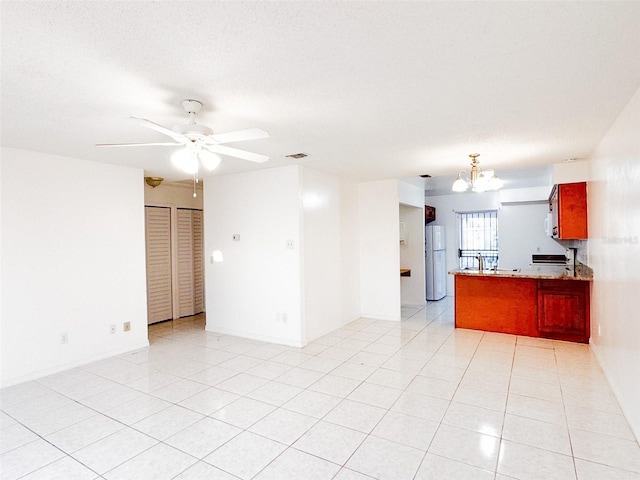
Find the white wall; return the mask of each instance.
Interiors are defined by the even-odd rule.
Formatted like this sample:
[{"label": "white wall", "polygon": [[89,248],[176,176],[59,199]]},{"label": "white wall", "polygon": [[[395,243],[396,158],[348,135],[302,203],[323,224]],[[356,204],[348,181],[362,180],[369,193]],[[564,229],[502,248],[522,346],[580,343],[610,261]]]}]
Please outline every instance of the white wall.
[{"label": "white wall", "polygon": [[398,180],[398,200],[400,204],[399,214],[400,220],[405,226],[406,244],[399,246],[400,258],[400,267],[411,269],[411,277],[400,277],[401,295],[401,305],[424,305],[426,301],[426,286],[424,248],[425,241],[424,200],[424,179],[416,177]]},{"label": "white wall", "polygon": [[640,383],[637,378],[640,367],[640,327],[637,303],[637,298],[640,287],[640,92],[639,89],[594,152],[591,162],[593,180],[588,185],[588,198],[590,265],[594,271],[591,310],[591,340],[593,348],[608,379],[637,438],[640,438]]},{"label": "white wall", "polygon": [[193,198],[193,189],[192,185],[165,182],[154,188],[144,183],[144,201],[146,206],[157,206],[174,207],[196,209],[203,209],[203,182],[200,182],[197,187],[197,197]]},{"label": "white wall", "polygon": [[558,163],[553,166],[553,184],[567,183],[571,183],[587,181],[590,177],[591,162],[583,160],[579,161]]},{"label": "white wall", "polygon": [[[301,175],[298,165],[223,176],[210,176],[205,179],[204,207],[205,229],[205,270],[207,330],[297,346],[303,345],[301,286],[301,207],[300,203]],[[223,263],[210,263],[213,250],[221,250],[224,258]],[[277,322],[277,315],[285,313],[287,322]],[[287,249],[287,240],[293,240],[294,249]],[[233,234],[240,234],[240,241],[232,241]]]},{"label": "white wall", "polygon": [[[147,345],[145,261],[143,171],[23,150],[1,148],[2,290],[1,317],[1,384],[6,386]],[[122,324],[131,321],[131,332],[124,333]],[[60,344],[62,332],[68,333],[68,344]],[[110,324],[117,324],[117,334],[110,335]]]},{"label": "white wall", "polygon": [[[406,243],[399,246],[400,256],[400,268],[411,268],[411,277],[400,277],[401,287],[401,303],[404,305],[425,305],[426,299],[425,258],[424,247],[425,243],[424,214],[424,206],[420,208],[406,205],[400,204],[399,209],[400,221],[405,224],[406,238]],[[421,196],[421,203],[423,203],[423,196]]]},{"label": "white wall", "polygon": [[535,204],[519,204],[503,205],[498,212],[499,256],[499,268],[528,268],[531,261],[531,255],[536,253],[549,254],[564,254],[566,248],[545,234],[545,220],[548,214],[548,202]]},{"label": "white wall", "polygon": [[303,242],[304,329],[305,341],[311,341],[359,317],[360,312],[359,285],[359,233],[357,191],[358,184],[307,168],[301,168],[302,176]]},{"label": "white wall", "polygon": [[400,320],[401,313],[399,239],[399,216],[398,183],[396,179],[383,181],[362,183],[358,184],[359,217],[360,221],[360,295],[362,316],[386,320]]},{"label": "white wall", "polygon": [[425,191],[423,179],[418,177],[417,179],[410,179],[398,180],[398,191],[397,195],[399,203],[416,207],[424,208],[424,191]]}]

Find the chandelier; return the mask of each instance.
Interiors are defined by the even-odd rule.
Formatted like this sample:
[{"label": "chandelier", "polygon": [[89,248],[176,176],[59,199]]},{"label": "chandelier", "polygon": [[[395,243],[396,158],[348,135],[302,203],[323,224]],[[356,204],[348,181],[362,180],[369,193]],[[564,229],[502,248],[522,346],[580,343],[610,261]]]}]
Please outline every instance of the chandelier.
[{"label": "chandelier", "polygon": [[[468,155],[472,158],[470,174],[467,178],[465,170],[460,171],[452,186],[452,191],[457,192],[463,192],[467,191],[470,185],[473,192],[481,192],[493,190],[497,190],[503,187],[503,181],[495,175],[494,170],[480,170],[477,158],[481,155],[476,153]],[[462,178],[464,174],[466,178]]]}]

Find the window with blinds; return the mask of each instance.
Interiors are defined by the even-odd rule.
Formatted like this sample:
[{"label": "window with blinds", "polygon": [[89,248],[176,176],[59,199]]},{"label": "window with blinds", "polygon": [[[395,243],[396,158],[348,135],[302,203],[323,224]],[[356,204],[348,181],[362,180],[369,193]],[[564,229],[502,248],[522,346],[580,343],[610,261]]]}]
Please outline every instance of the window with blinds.
[{"label": "window with blinds", "polygon": [[459,212],[457,215],[458,221],[459,243],[459,248],[458,252],[460,269],[465,268],[477,269],[479,266],[478,254],[483,257],[484,268],[492,268],[498,266],[498,225],[497,210],[491,210],[489,211],[467,212]]}]

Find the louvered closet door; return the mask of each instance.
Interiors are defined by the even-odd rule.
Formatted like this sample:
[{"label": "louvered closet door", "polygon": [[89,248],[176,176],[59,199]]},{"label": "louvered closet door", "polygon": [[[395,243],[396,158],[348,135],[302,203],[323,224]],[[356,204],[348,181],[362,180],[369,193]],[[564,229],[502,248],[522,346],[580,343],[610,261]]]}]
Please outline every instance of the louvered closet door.
[{"label": "louvered closet door", "polygon": [[192,213],[193,237],[194,277],[194,305],[195,313],[199,313],[204,311],[204,280],[203,247],[203,218],[202,211],[198,210],[194,210]]},{"label": "louvered closet door", "polygon": [[148,306],[148,324],[165,320],[172,319],[172,275],[171,252],[171,208],[155,207],[145,207],[146,245],[147,294]]},{"label": "louvered closet door", "polygon": [[204,308],[203,291],[204,293],[202,249],[202,212],[197,210],[177,209],[177,232],[178,284],[178,313],[180,317],[192,315],[202,312]]}]

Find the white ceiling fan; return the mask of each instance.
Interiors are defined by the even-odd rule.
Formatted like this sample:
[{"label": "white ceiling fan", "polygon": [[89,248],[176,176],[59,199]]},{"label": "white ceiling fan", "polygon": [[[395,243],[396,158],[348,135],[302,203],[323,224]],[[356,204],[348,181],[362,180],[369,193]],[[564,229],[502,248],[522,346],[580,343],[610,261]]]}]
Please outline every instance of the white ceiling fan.
[{"label": "white ceiling fan", "polygon": [[174,142],[131,143],[109,144],[96,144],[101,147],[161,146],[182,146],[186,147],[175,151],[171,158],[173,164],[178,168],[194,176],[194,181],[197,182],[197,176],[200,162],[208,170],[213,170],[222,162],[218,154],[234,157],[257,163],[262,163],[268,160],[268,156],[226,146],[222,144],[271,137],[266,131],[256,128],[252,128],[233,132],[214,135],[211,128],[196,123],[195,117],[203,105],[199,100],[187,99],[180,102],[189,116],[189,123],[185,125],[178,125],[170,129],[147,119],[131,116],[147,127],[169,136]]}]

